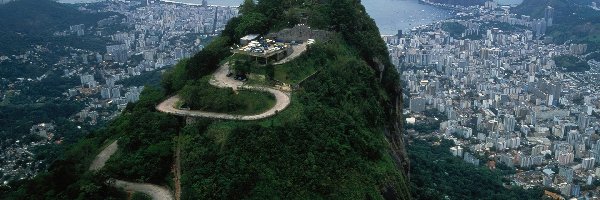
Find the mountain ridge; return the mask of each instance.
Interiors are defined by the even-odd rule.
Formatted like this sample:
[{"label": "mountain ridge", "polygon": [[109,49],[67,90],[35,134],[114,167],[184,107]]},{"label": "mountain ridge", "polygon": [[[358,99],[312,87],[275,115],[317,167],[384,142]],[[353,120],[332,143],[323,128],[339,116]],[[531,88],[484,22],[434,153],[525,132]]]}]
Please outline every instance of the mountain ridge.
[{"label": "mountain ridge", "polygon": [[[408,160],[402,139],[402,103],[398,72],[390,62],[386,47],[375,24],[358,0],[324,1],[287,1],[265,0],[257,4],[247,1],[241,8],[242,16],[232,19],[220,37],[216,38],[202,51],[164,75],[162,88],[147,87],[137,103],[129,105],[122,114],[107,127],[88,136],[76,145],[61,159],[56,161],[48,172],[30,181],[16,183],[8,199],[123,199],[123,193],[104,182],[111,178],[173,187],[171,170],[175,147],[181,148],[182,188],[182,199],[310,198],[319,199],[410,199],[406,175]],[[312,28],[335,32],[334,38],[328,41],[319,41],[302,55],[283,66],[291,69],[318,65],[319,72],[299,85],[292,93],[290,106],[269,118],[248,122],[206,119],[197,119],[190,123],[185,119],[158,112],[154,106],[183,88],[211,75],[224,59],[231,58],[230,47],[242,36],[252,33],[264,34],[282,29],[304,21]],[[104,145],[113,143],[118,138],[119,148],[102,169],[94,172],[87,171],[89,165]],[[70,174],[58,181],[59,174]]]}]

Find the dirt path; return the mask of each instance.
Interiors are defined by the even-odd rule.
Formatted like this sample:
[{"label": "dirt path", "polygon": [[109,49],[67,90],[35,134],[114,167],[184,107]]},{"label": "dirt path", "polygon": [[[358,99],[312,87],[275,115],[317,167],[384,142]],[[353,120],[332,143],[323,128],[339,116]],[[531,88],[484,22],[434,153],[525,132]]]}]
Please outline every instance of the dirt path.
[{"label": "dirt path", "polygon": [[256,115],[238,115],[223,113],[218,113],[195,110],[182,110],[175,108],[175,104],[181,99],[176,95],[160,103],[156,108],[158,111],[174,115],[188,117],[197,117],[232,120],[257,120],[270,117],[287,108],[291,101],[289,93],[286,93],[272,88],[260,86],[248,86],[243,84],[243,82],[235,80],[226,76],[229,70],[229,66],[226,64],[220,67],[215,73],[212,80],[209,81],[211,85],[222,88],[232,88],[235,90],[242,88],[247,89],[268,92],[274,95],[276,99],[276,103],[275,106],[264,112]]},{"label": "dirt path", "polygon": [[180,135],[177,139],[177,144],[175,154],[174,173],[175,194],[175,198],[176,200],[180,200],[181,198],[181,163],[180,159],[181,151],[181,133]]}]

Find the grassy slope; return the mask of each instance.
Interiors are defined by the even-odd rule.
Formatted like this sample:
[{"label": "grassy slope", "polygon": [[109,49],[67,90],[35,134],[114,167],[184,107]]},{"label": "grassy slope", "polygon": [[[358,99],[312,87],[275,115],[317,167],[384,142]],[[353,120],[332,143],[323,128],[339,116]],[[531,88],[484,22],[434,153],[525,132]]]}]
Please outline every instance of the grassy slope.
[{"label": "grassy slope", "polygon": [[518,199],[522,200],[531,199],[541,199],[543,191],[539,188],[535,188],[527,190],[515,186],[508,190],[506,185],[509,181],[503,177],[504,173],[500,169],[490,170],[484,164],[477,166],[464,162],[461,158],[452,155],[448,148],[456,145],[451,141],[430,138],[426,140],[416,139],[410,143],[409,151],[413,168],[411,176],[411,191],[415,199],[479,199],[490,199],[499,200]]},{"label": "grassy slope", "polygon": [[275,98],[271,93],[251,90],[238,90],[237,92],[230,88],[218,88],[209,84],[209,76],[196,81],[190,82],[179,92],[182,102],[179,102],[194,110],[200,110],[210,112],[224,113],[248,115],[257,114],[261,113],[269,109],[275,105]]},{"label": "grassy slope", "polygon": [[[274,74],[275,80],[281,81],[293,85],[297,84],[301,81],[313,74],[317,72],[322,64],[319,60],[311,59],[311,55],[303,55],[296,60],[282,65],[275,66],[275,70]],[[312,52],[308,52],[308,54]]]}]

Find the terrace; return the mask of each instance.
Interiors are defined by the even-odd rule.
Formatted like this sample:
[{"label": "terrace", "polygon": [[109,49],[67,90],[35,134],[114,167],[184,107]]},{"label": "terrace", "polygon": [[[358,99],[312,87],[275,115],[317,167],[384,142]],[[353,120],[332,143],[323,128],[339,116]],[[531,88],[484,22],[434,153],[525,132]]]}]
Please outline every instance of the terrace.
[{"label": "terrace", "polygon": [[[294,50],[293,49],[290,44],[288,44],[269,39],[259,38],[261,39],[249,41],[246,46],[243,46],[232,50],[232,53],[244,55],[248,56],[252,59],[256,61],[257,63],[265,65],[279,61],[292,54]],[[247,36],[247,37],[242,38],[242,42],[246,38],[251,38]]]}]

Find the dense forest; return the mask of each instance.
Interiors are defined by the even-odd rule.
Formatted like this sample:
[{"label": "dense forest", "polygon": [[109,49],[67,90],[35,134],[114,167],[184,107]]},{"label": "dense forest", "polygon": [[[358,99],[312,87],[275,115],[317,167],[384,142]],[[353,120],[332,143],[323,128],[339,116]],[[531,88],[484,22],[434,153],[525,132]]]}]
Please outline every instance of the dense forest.
[{"label": "dense forest", "polygon": [[0,6],[0,38],[0,53],[9,54],[19,53],[30,48],[32,44],[46,45],[50,47],[57,44],[70,44],[75,47],[82,48],[86,47],[97,48],[104,48],[104,46],[94,38],[56,37],[52,36],[53,32],[68,29],[70,25],[84,24],[86,27],[95,26],[97,21],[115,14],[113,13],[84,13],[76,9],[73,5],[61,4],[54,1],[46,0],[19,0]]},{"label": "dense forest", "polygon": [[449,33],[450,35],[451,36],[455,38],[461,38],[463,33],[466,31],[467,27],[457,22],[443,22],[441,26],[442,30],[443,30]]},{"label": "dense forest", "polygon": [[589,71],[591,67],[589,65],[586,61],[571,55],[564,55],[560,56],[557,56],[553,58],[557,67],[561,69],[566,72],[582,72]]},{"label": "dense forest", "polygon": [[[2,95],[5,95],[0,102],[0,137],[4,139],[18,139],[25,135],[29,134],[32,125],[57,121],[65,121],[84,107],[83,103],[62,98],[54,98],[63,96],[63,92],[79,83],[79,78],[63,78],[59,75],[55,73],[49,73],[46,79],[36,82],[26,82],[22,90],[9,90],[2,88],[7,91]],[[58,134],[57,137],[62,137],[62,134]],[[73,139],[69,137],[65,139]]]},{"label": "dense forest", "polygon": [[[399,76],[389,59],[386,47],[380,37],[377,27],[358,0],[319,1],[263,0],[256,4],[249,0],[241,7],[242,16],[231,20],[220,37],[216,38],[199,53],[165,73],[161,82],[164,88],[146,87],[139,102],[127,106],[123,114],[106,127],[91,134],[69,149],[66,154],[52,165],[49,171],[33,179],[12,183],[10,188],[0,188],[0,195],[13,199],[123,199],[124,193],[104,184],[109,177],[138,182],[146,182],[174,188],[170,171],[173,162],[173,151],[178,144],[181,149],[183,199],[276,199],[410,199],[408,184],[403,172],[406,159],[401,138],[398,112]],[[169,96],[183,91],[204,92],[192,88],[214,71],[224,59],[231,55],[229,48],[239,38],[250,33],[265,33],[289,27],[305,19],[312,28],[327,30],[337,33],[331,41],[319,42],[301,58],[311,62],[298,62],[293,66],[300,67],[304,64],[318,64],[319,73],[303,83],[292,94],[292,105],[271,118],[249,122],[225,121],[205,119],[186,125],[182,119],[155,111],[154,106]],[[90,162],[103,147],[117,139],[120,148],[103,169],[94,173],[87,171]]]},{"label": "dense forest", "polygon": [[[0,196],[5,199],[122,199],[126,197],[125,193],[107,185],[106,181],[110,178],[117,178],[149,182],[158,184],[166,182],[172,160],[172,139],[178,131],[180,122],[174,117],[154,111],[154,105],[165,96],[158,88],[147,87],[142,94],[140,101],[127,107],[123,114],[113,121],[106,127],[92,132],[66,150],[62,156],[51,164],[48,171],[37,175],[34,179],[11,182],[8,186],[0,187]],[[119,137],[119,145],[123,147],[109,161],[103,170],[97,173],[87,171],[89,165],[99,151]]]},{"label": "dense forest", "polygon": [[503,179],[503,172],[498,169],[494,171],[482,166],[474,166],[451,154],[449,149],[455,145],[451,140],[440,140],[436,138],[430,138],[426,140],[416,139],[412,141],[408,148],[411,162],[411,192],[414,199],[432,200],[437,199],[496,199],[500,200],[517,199],[521,200],[534,199],[541,199],[543,192],[540,188],[525,190],[519,187],[513,187],[507,186],[507,179]]}]

